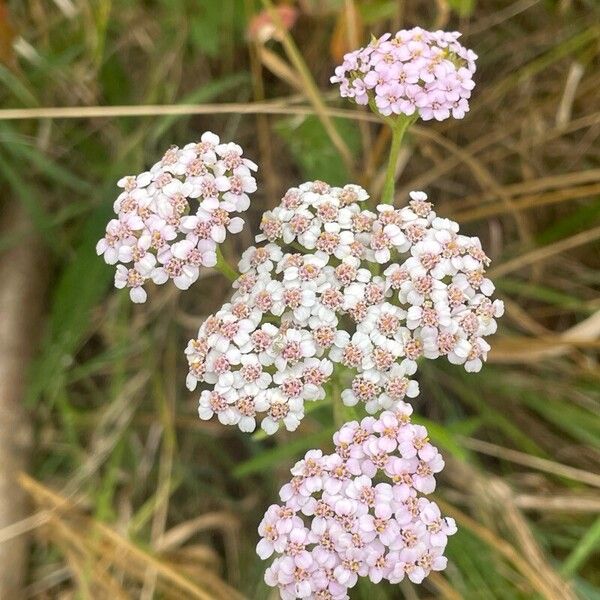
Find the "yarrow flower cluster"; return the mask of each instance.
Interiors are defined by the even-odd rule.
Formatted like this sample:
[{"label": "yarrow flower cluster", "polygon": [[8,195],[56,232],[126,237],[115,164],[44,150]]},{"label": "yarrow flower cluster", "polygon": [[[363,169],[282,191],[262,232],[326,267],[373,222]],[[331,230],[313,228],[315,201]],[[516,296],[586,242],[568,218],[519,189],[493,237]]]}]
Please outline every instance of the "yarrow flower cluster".
[{"label": "yarrow flower cluster", "polygon": [[432,493],[435,488],[434,474],[442,470],[445,463],[436,448],[429,443],[426,428],[410,423],[411,406],[402,403],[395,412],[386,411],[377,419],[371,417],[345,424],[334,436],[335,452],[326,456],[319,450],[311,450],[291,470],[292,480],[280,490],[281,505],[270,505],[259,527],[260,540],[256,552],[265,560],[275,554],[275,559],[264,575],[266,584],[279,588],[282,599],[344,600],[348,598],[348,589],[355,586],[359,577],[368,577],[374,584],[384,580],[397,584],[406,577],[419,584],[432,571],[444,570],[448,561],[443,554],[449,537],[456,532],[455,520],[442,517],[437,504],[420,495]]},{"label": "yarrow flower cluster", "polygon": [[469,109],[468,100],[475,85],[472,79],[475,69],[476,54],[462,46],[458,41],[461,33],[440,31],[430,32],[416,27],[409,30],[402,30],[393,35],[387,33],[377,39],[373,39],[366,47],[346,54],[342,65],[337,67],[331,82],[340,84],[341,96],[353,99],[359,105],[369,105],[383,116],[400,115],[418,115],[424,120],[445,120],[451,116],[458,119],[462,118]]},{"label": "yarrow flower cluster", "polygon": [[490,347],[484,337],[496,332],[496,318],[503,313],[502,301],[489,299],[495,288],[484,272],[489,263],[478,238],[461,235],[455,222],[437,217],[423,192],[412,192],[409,205],[401,209],[381,204],[374,213],[359,206],[369,196],[361,187],[350,185],[337,189],[317,180],[288,190],[278,207],[264,215],[257,240],[265,245],[247,249],[239,264],[240,275],[231,301],[203,323],[196,339],[190,341],[186,350],[189,366],[188,387],[193,390],[199,380],[212,386],[200,393],[199,415],[204,420],[216,415],[223,424],[237,425],[244,431],[253,431],[259,414],[265,413],[261,425],[270,435],[282,424],[293,431],[304,416],[304,402],[325,398],[325,385],[337,363],[352,377],[341,399],[349,407],[361,402],[370,414],[396,407],[418,394],[417,382],[409,378],[416,372],[418,359],[444,356],[453,364],[463,364],[467,371],[479,371]]},{"label": "yarrow flower cluster", "polygon": [[[264,213],[255,245],[243,252],[230,300],[205,320],[185,351],[189,367],[186,383],[190,391],[201,385],[198,414],[204,420],[213,418],[251,433],[259,424],[267,434],[296,429],[305,415],[305,403],[326,399],[363,409],[371,416],[342,425],[334,436],[335,451],[329,455],[313,449],[291,469],[292,479],[280,491],[281,504],[270,505],[260,525],[257,552],[263,560],[275,556],[265,575],[266,584],[279,589],[282,600],[344,600],[361,577],[395,584],[406,578],[415,583],[446,567],[445,546],[457,528],[426,495],[435,491],[435,476],[445,464],[424,427],[411,423],[412,407],[406,402],[420,393],[415,376],[420,360],[443,357],[469,372],[480,371],[490,349],[486,338],[497,330],[496,319],[503,314],[503,302],[493,299],[494,285],[485,275],[490,262],[477,238],[461,234],[457,222],[437,216],[425,193],[414,190],[404,208],[393,208],[397,161],[403,136],[414,120],[461,118],[468,112],[477,56],[458,42],[459,32],[429,32],[417,27],[374,38],[367,46],[347,54],[330,81],[340,84],[340,94],[372,109],[392,130],[391,150],[379,205],[362,208],[369,194],[356,184],[337,188],[318,180],[289,189],[275,209]],[[112,219],[96,249],[108,264],[116,264],[115,287],[128,289],[133,302],[146,302],[145,282],[164,284],[170,279],[183,291],[198,279],[201,267],[225,268],[218,258],[218,244],[244,227],[242,218],[232,214],[244,212],[256,187],[254,163],[243,157],[242,148],[207,131],[199,142],[172,148],[149,171],[121,179]]]},{"label": "yarrow flower cluster", "polygon": [[98,242],[96,249],[108,264],[117,264],[114,285],[118,288],[129,288],[132,302],[144,303],[148,295],[142,286],[149,280],[161,285],[171,279],[179,289],[185,290],[198,279],[201,267],[215,267],[217,245],[224,241],[227,232],[236,233],[242,230],[243,220],[231,213],[246,211],[249,205],[249,195],[256,190],[256,182],[251,173],[258,168],[253,162],[243,157],[241,147],[233,143],[221,143],[217,135],[206,131],[198,143],[191,143],[181,148],[173,145],[151,169],[136,176],[123,177],[117,184],[123,189],[113,205],[117,217],[108,223],[105,236]]}]

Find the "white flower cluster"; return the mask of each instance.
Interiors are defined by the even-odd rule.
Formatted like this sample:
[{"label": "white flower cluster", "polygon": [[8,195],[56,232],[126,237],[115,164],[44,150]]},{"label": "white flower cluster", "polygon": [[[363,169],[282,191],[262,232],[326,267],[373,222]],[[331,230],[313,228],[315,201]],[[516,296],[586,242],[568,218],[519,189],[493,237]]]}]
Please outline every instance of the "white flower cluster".
[{"label": "white flower cluster", "polygon": [[265,574],[265,583],[280,590],[281,599],[348,600],[348,590],[357,584],[359,577],[368,577],[374,584],[386,580],[395,585],[406,578],[419,585],[432,571],[444,570],[447,562],[444,552],[449,537],[457,531],[454,519],[442,517],[438,504],[419,494],[431,494],[435,488],[435,474],[443,469],[445,463],[437,450],[429,441],[426,428],[410,423],[411,406],[403,403],[396,412],[384,411],[378,419],[371,417],[345,424],[334,436],[335,452],[324,456],[321,450],[310,450],[291,470],[292,480],[280,489],[281,504],[269,506],[259,527],[260,540],[256,551],[262,559],[275,558]]},{"label": "white flower cluster", "polygon": [[340,96],[350,98],[360,105],[370,105],[374,111],[386,116],[402,114],[407,116],[418,115],[424,120],[434,119],[441,121],[451,117],[461,119],[469,109],[468,100],[475,85],[472,78],[475,72],[475,61],[477,57],[474,52],[463,47],[458,41],[461,33],[440,31],[431,32],[416,27],[409,30],[402,30],[393,35],[388,32],[377,39],[373,38],[367,46],[346,54],[342,65],[337,67],[331,82],[340,84]]},{"label": "white flower cluster", "polygon": [[108,264],[117,264],[115,283],[116,288],[129,288],[131,301],[139,303],[146,302],[147,294],[142,285],[149,280],[161,285],[171,279],[179,289],[185,290],[198,279],[200,267],[211,267],[215,265],[217,244],[223,242],[227,231],[234,233],[241,231],[244,221],[239,217],[231,217],[231,213],[246,211],[249,205],[249,194],[256,190],[256,182],[252,174],[257,168],[253,162],[243,157],[241,147],[233,143],[221,143],[217,135],[206,131],[198,143],[191,143],[181,148],[173,145],[150,170],[135,176],[124,177],[117,184],[123,190],[114,203],[114,211],[118,217],[108,222],[105,235],[98,243],[96,249]]},{"label": "white flower cluster", "polygon": [[479,371],[489,349],[484,337],[493,333],[503,309],[501,301],[488,299],[495,287],[484,275],[488,261],[477,238],[460,235],[455,222],[437,217],[423,192],[412,192],[409,206],[399,210],[387,205],[378,206],[377,213],[361,209],[359,203],[369,197],[361,187],[350,185],[337,189],[317,180],[289,190],[278,207],[264,215],[258,240],[267,244],[246,250],[238,266],[242,276],[234,283],[236,290],[230,302],[205,322],[186,350],[189,364],[188,387],[193,390],[199,380],[213,386],[200,394],[199,417],[209,420],[215,413],[223,424],[237,424],[243,431],[253,431],[258,413],[266,414],[261,424],[266,433],[274,433],[282,422],[288,430],[294,430],[304,415],[304,402],[325,397],[325,385],[336,362],[356,373],[348,389],[342,393],[343,402],[349,406],[362,402],[369,413],[395,409],[404,399],[418,395],[418,384],[408,378],[415,373],[418,359],[445,356],[452,363],[464,365],[467,371]]}]

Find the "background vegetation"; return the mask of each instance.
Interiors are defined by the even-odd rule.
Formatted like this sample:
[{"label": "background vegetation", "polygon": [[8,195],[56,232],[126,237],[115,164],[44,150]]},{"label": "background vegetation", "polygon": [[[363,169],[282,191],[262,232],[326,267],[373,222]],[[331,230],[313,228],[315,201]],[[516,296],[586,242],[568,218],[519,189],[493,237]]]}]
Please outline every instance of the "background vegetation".
[{"label": "background vegetation", "polygon": [[[480,54],[472,110],[464,120],[415,127],[403,156],[399,199],[410,189],[426,189],[440,214],[455,217],[469,233],[480,235],[493,263],[491,273],[508,308],[487,366],[475,376],[439,362],[423,366],[416,409],[448,461],[436,495],[446,512],[456,517],[460,531],[449,543],[449,570],[420,586],[359,586],[352,598],[600,599],[600,575],[593,558],[600,542],[599,369],[600,120],[599,16],[596,0],[422,0],[299,0],[284,14],[298,17],[289,31],[263,29],[255,18],[267,5],[251,0],[29,0],[0,2],[0,185],[3,208],[18,207],[24,217],[0,233],[0,251],[14,255],[40,244],[30,275],[44,284],[29,301],[43,300],[46,312],[29,344],[36,357],[27,372],[24,402],[33,425],[35,445],[27,476],[19,478],[30,502],[30,516],[16,529],[0,530],[0,541],[32,535],[24,598],[271,598],[261,578],[265,567],[254,554],[257,524],[296,459],[309,447],[329,445],[332,423],[328,406],[313,411],[295,435],[282,433],[266,441],[196,418],[196,395],[186,392],[183,347],[205,317],[226,299],[229,287],[221,275],[210,273],[185,296],[167,287],[151,290],[151,300],[140,308],[111,288],[112,269],[95,256],[94,247],[111,211],[116,179],[154,162],[170,144],[185,144],[207,128],[236,141],[262,166],[246,232],[227,242],[225,253],[234,259],[250,242],[261,212],[276,203],[285,189],[307,179],[360,183],[378,193],[387,135],[361,111],[343,104],[327,80],[344,51],[382,32],[415,25],[462,30],[464,44]],[[184,105],[180,110],[150,108],[135,117],[119,106]],[[43,112],[45,107],[75,107],[66,116]],[[92,107],[117,106],[109,116]]]}]

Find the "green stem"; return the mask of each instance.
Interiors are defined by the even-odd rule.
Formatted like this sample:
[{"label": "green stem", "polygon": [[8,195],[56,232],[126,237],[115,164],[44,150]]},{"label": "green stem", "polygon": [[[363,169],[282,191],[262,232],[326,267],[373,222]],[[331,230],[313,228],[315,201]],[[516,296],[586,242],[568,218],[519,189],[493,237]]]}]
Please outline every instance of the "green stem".
[{"label": "green stem", "polygon": [[341,398],[341,387],[337,378],[338,374],[334,372],[332,383],[332,396],[333,419],[335,427],[339,428],[346,422],[345,413],[345,407]]},{"label": "green stem", "polygon": [[225,258],[223,254],[219,245],[217,245],[217,251],[216,249],[217,259],[217,263],[214,267],[221,272],[225,277],[231,281],[235,281],[239,276],[235,269],[231,266]]},{"label": "green stem", "polygon": [[402,146],[402,141],[408,128],[415,120],[413,117],[399,117],[395,123],[390,125],[392,129],[392,140],[384,185],[381,202],[384,204],[394,204],[395,181],[396,171],[399,153]]},{"label": "green stem", "polygon": [[330,392],[334,424],[338,429],[348,422],[355,420],[361,420],[357,411],[358,407],[347,406],[343,403],[341,394],[343,388],[348,386],[344,385],[345,375],[345,369],[340,364],[336,364],[334,368],[330,385]]}]

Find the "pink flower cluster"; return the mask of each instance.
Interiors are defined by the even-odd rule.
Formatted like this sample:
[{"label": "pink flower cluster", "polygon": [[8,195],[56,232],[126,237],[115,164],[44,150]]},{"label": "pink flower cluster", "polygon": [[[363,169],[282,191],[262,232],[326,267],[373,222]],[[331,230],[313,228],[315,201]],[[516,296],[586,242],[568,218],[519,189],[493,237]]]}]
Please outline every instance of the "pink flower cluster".
[{"label": "pink flower cluster", "polygon": [[340,84],[340,96],[350,98],[360,105],[371,104],[382,116],[399,115],[411,116],[417,114],[424,120],[434,119],[441,121],[451,117],[461,119],[469,109],[468,100],[475,85],[472,77],[475,71],[476,54],[464,47],[457,41],[461,33],[440,31],[430,32],[416,27],[409,30],[398,31],[394,36],[388,33],[372,41],[365,47],[345,55],[343,64],[337,67],[331,82]]},{"label": "pink flower cluster", "polygon": [[429,494],[435,490],[434,474],[442,470],[444,462],[437,449],[429,443],[426,428],[410,423],[411,406],[402,403],[396,412],[384,411],[378,419],[371,417],[345,424],[334,436],[335,452],[326,456],[319,450],[311,450],[291,470],[293,477],[280,491],[281,505],[270,505],[259,527],[260,540],[256,551],[262,559],[277,556],[264,575],[267,585],[279,588],[282,600],[301,598],[319,600],[341,600],[349,598],[348,589],[355,586],[359,577],[368,577],[374,584],[384,580],[397,584],[407,576],[413,583],[421,583],[430,572],[445,569],[448,560],[443,555],[448,537],[456,532],[455,520],[442,517],[438,505],[417,494]]},{"label": "pink flower cluster", "polygon": [[113,205],[117,217],[108,223],[105,235],[98,243],[96,249],[108,264],[117,264],[115,283],[116,288],[129,288],[131,301],[139,303],[146,302],[147,294],[143,287],[148,280],[160,285],[171,279],[179,289],[185,290],[198,279],[200,268],[215,266],[217,244],[223,242],[227,232],[236,233],[242,230],[243,220],[239,217],[232,217],[230,213],[246,211],[249,205],[249,194],[256,190],[256,182],[251,173],[257,169],[255,164],[242,156],[242,149],[235,143],[221,143],[217,135],[206,131],[198,143],[191,143],[181,148],[173,145],[150,170],[135,176],[124,177],[117,184],[123,189]]},{"label": "pink flower cluster", "polygon": [[494,285],[484,276],[488,261],[477,238],[460,235],[455,222],[437,217],[423,192],[412,192],[410,204],[401,210],[382,204],[375,213],[359,207],[368,194],[359,186],[331,187],[317,180],[289,190],[278,207],[264,215],[258,240],[266,244],[246,250],[238,266],[241,273],[232,300],[201,326],[197,338],[190,341],[186,350],[189,366],[188,387],[193,390],[199,380],[212,386],[200,395],[199,414],[203,420],[216,415],[223,424],[238,425],[243,431],[253,431],[259,414],[265,414],[261,424],[266,433],[274,433],[282,423],[289,430],[295,430],[304,415],[304,402],[325,398],[325,386],[336,362],[355,374],[341,398],[349,406],[362,402],[369,413],[394,409],[406,399],[418,395],[418,384],[409,377],[415,373],[418,359],[444,356],[452,363],[464,365],[467,371],[479,371],[490,347],[484,338],[494,332],[503,308],[500,300],[491,301]]}]

